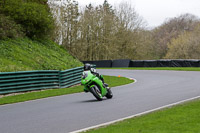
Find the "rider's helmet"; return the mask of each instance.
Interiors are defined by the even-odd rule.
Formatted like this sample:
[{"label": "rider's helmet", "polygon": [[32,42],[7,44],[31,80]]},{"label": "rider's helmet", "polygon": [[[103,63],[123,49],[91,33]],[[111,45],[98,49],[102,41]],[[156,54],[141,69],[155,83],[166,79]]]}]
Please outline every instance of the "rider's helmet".
[{"label": "rider's helmet", "polygon": [[87,63],[84,65],[84,71],[92,70],[91,69],[91,65]]}]

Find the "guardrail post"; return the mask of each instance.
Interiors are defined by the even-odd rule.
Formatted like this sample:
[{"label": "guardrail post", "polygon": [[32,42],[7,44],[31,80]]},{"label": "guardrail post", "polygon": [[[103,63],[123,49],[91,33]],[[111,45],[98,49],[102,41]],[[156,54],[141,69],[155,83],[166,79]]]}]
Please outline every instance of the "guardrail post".
[{"label": "guardrail post", "polygon": [[59,84],[59,88],[61,88],[61,71],[58,72],[58,78],[59,76],[58,80]]}]

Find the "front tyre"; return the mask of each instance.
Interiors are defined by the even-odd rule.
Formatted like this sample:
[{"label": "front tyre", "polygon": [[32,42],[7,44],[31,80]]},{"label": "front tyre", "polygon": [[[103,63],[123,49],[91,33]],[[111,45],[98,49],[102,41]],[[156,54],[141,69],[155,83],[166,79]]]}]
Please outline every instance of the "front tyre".
[{"label": "front tyre", "polygon": [[111,99],[113,96],[111,89],[107,89],[107,92],[106,97],[109,99]]},{"label": "front tyre", "polygon": [[98,86],[94,85],[95,86],[90,89],[91,92],[98,101],[102,101],[103,99],[100,88]]}]

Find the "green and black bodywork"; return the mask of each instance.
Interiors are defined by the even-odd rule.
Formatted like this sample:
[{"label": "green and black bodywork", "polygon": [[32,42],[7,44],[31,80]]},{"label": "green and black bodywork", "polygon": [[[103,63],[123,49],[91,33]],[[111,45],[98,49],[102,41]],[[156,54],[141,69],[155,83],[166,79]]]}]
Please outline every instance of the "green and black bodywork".
[{"label": "green and black bodywork", "polygon": [[104,99],[103,98],[104,96],[108,98],[108,99],[112,98],[113,95],[110,88],[109,87],[104,85],[101,79],[95,75],[90,72],[92,71],[84,71],[82,75],[81,84],[84,85],[84,91],[87,92],[91,92],[96,98],[96,99],[100,101]]}]

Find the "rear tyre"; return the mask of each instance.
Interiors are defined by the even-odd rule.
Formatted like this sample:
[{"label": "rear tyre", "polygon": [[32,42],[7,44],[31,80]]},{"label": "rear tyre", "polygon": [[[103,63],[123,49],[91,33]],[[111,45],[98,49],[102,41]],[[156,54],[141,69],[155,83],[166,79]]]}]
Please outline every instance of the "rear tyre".
[{"label": "rear tyre", "polygon": [[102,101],[103,99],[100,88],[98,86],[94,85],[95,86],[90,89],[91,91],[91,92],[98,101]]},{"label": "rear tyre", "polygon": [[113,96],[111,89],[107,89],[107,92],[106,97],[109,99],[111,99]]}]

